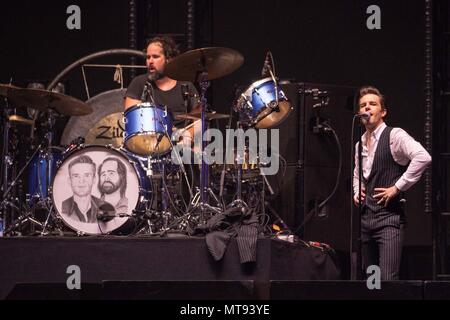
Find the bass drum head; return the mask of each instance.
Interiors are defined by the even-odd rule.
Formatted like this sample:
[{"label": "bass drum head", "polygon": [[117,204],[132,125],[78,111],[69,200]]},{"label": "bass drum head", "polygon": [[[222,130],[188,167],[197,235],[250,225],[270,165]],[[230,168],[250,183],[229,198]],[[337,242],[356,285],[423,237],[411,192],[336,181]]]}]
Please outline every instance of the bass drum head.
[{"label": "bass drum head", "polygon": [[[69,153],[58,166],[52,187],[52,198],[57,214],[67,226],[79,233],[92,235],[109,234],[120,229],[127,221],[134,222],[136,218],[132,218],[133,210],[137,207],[140,194],[140,188],[139,177],[135,165],[124,153],[111,148],[100,146],[82,146]],[[103,175],[102,186],[99,182],[100,177],[100,166]],[[109,196],[115,201],[107,202]]]}]

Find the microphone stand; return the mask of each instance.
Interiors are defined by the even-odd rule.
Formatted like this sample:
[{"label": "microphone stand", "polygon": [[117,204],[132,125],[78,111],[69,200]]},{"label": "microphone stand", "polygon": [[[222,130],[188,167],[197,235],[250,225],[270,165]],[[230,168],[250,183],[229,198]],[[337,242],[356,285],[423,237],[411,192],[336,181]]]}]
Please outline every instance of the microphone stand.
[{"label": "microphone stand", "polygon": [[[352,221],[352,229],[353,231],[351,235],[352,239],[351,244],[351,280],[357,280],[361,279],[362,273],[362,267],[361,244],[361,219],[364,205],[361,200],[362,196],[362,180],[363,176],[362,165],[362,142],[363,126],[360,120],[358,128],[358,179],[359,177],[358,186],[358,197],[359,201],[358,206],[358,215],[354,221]],[[354,206],[352,201],[351,209],[352,213],[352,217],[355,218],[355,214]],[[352,163],[354,162],[354,158],[352,156]],[[355,114],[354,120],[357,116]],[[354,138],[352,135],[352,139]],[[352,142],[352,146],[354,145]]]}]

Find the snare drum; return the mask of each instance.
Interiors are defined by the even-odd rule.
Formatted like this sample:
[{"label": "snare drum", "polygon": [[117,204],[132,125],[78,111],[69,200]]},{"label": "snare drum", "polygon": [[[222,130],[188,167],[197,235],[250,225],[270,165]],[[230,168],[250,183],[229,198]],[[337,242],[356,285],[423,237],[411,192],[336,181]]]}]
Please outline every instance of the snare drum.
[{"label": "snare drum", "polygon": [[123,152],[110,147],[98,146],[79,146],[70,151],[59,164],[53,181],[51,195],[57,214],[67,226],[81,234],[89,234],[93,235],[114,233],[119,234],[132,233],[136,227],[138,214],[149,197],[149,182],[140,166]]},{"label": "snare drum", "polygon": [[147,103],[143,103],[127,109],[124,113],[124,121],[125,125],[124,138],[124,146],[129,150],[136,154],[145,156],[150,155],[161,155],[166,153],[171,149],[172,122],[172,118],[167,109]]},{"label": "snare drum", "polygon": [[271,128],[277,126],[285,119],[286,119],[292,109],[291,105],[278,84],[276,91],[275,83],[272,78],[268,77],[253,83],[242,93],[236,104],[235,110],[240,113],[241,120],[248,121],[257,128]]}]

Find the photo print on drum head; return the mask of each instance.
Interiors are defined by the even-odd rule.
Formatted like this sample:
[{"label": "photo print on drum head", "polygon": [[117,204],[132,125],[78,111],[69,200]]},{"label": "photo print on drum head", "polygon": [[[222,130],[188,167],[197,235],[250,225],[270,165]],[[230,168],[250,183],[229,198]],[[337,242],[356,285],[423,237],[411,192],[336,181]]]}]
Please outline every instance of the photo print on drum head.
[{"label": "photo print on drum head", "polygon": [[72,152],[63,160],[56,173],[53,184],[52,193],[53,202],[57,212],[67,226],[78,232],[88,234],[107,234],[121,227],[131,216],[138,203],[140,186],[138,174],[126,155],[117,150],[101,146],[87,146]]}]

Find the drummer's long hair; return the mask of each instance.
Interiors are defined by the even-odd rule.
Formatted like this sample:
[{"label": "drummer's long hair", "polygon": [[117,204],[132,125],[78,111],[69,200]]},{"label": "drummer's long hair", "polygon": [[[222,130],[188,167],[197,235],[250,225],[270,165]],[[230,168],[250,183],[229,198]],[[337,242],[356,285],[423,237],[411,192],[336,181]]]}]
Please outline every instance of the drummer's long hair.
[{"label": "drummer's long hair", "polygon": [[160,35],[152,38],[148,40],[145,46],[144,50],[144,54],[146,54],[146,51],[149,45],[153,43],[160,43],[162,46],[164,54],[167,59],[170,59],[176,57],[180,52],[177,45],[175,41],[172,37],[164,35]]},{"label": "drummer's long hair", "polygon": [[99,175],[98,182],[98,188],[102,196],[104,192],[102,192],[100,179],[101,171],[103,164],[108,161],[115,161],[117,164],[117,171],[121,181],[120,194],[122,199],[125,195],[126,190],[127,186],[127,171],[125,166],[118,158],[112,157],[107,157],[98,168],[98,177]]}]

